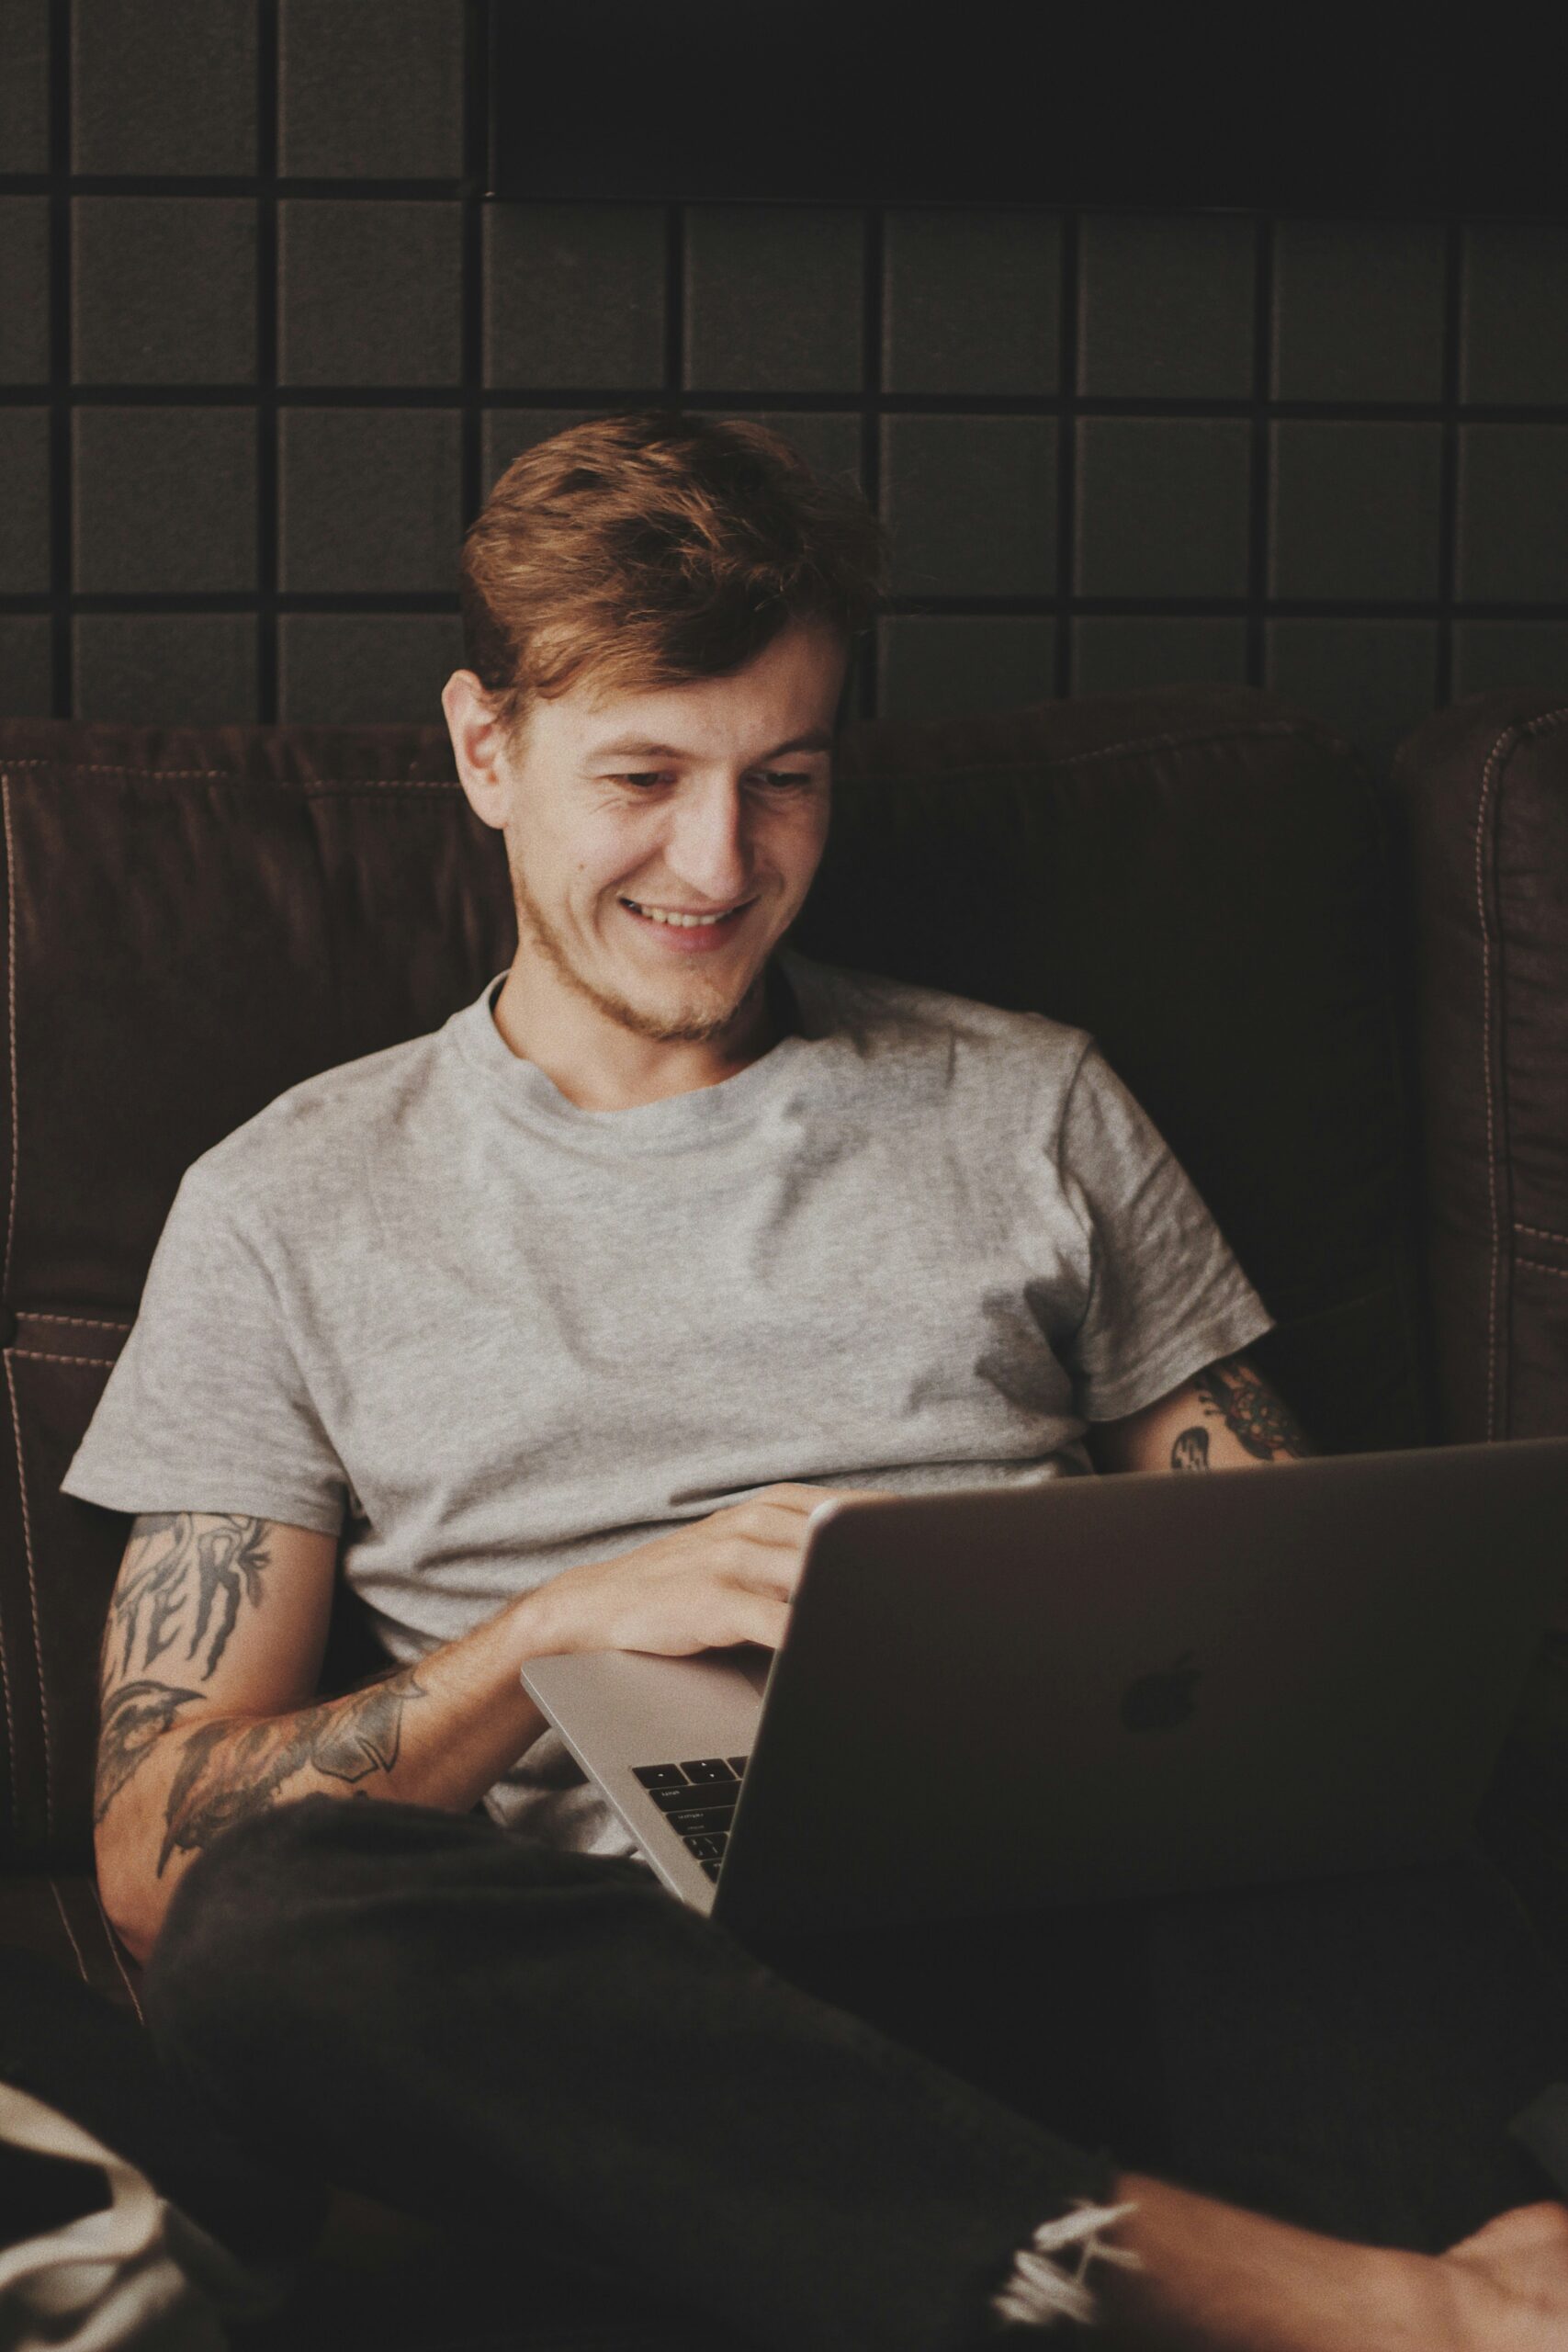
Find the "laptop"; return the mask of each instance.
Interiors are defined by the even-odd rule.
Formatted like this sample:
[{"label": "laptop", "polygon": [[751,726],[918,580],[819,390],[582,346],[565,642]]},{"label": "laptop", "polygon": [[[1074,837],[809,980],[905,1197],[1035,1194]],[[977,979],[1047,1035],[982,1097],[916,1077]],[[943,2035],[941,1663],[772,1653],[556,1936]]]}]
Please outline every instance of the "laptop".
[{"label": "laptop", "polygon": [[827,1502],[810,1516],[801,1574],[783,1645],[673,1657],[612,1650],[536,1659],[523,1683],[673,1894],[745,1939],[1143,1897],[1412,1864],[1461,1850],[1568,1569],[1568,1437],[1297,1460],[1201,1475],[1135,1473]]}]

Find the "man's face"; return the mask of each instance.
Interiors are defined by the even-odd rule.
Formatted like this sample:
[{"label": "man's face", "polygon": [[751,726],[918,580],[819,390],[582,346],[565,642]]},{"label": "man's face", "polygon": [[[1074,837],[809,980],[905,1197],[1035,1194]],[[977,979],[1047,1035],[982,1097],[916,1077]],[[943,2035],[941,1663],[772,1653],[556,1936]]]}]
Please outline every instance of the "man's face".
[{"label": "man's face", "polygon": [[[600,696],[589,680],[530,711],[518,746],[508,754],[504,831],[521,935],[543,958],[555,983],[626,1030],[650,1040],[700,1044],[721,1039],[757,985],[771,953],[803,905],[825,845],[829,817],[831,736],[848,659],[841,639],[819,625],[793,624],[740,672],[682,686]],[[693,926],[660,922],[668,911],[726,918]]]}]

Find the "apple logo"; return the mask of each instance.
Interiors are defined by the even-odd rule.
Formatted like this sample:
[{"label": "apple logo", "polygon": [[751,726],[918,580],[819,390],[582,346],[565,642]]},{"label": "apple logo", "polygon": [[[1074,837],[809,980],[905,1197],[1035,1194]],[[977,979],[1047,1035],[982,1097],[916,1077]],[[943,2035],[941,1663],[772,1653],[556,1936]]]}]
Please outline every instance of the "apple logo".
[{"label": "apple logo", "polygon": [[1171,1668],[1142,1676],[1129,1685],[1120,1707],[1121,1721],[1130,1731],[1171,1730],[1190,1716],[1195,1709],[1194,1689],[1202,1673],[1192,1662],[1191,1650],[1182,1653]]}]

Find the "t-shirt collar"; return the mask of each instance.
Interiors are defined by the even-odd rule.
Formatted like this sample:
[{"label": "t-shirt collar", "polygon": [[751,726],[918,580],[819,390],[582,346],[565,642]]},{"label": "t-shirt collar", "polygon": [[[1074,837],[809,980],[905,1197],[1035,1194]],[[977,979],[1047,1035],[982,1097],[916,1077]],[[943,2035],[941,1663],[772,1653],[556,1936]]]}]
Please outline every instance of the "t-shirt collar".
[{"label": "t-shirt collar", "polygon": [[654,1148],[682,1148],[720,1136],[750,1119],[816,1041],[818,989],[814,984],[814,967],[794,951],[779,948],[771,960],[767,979],[787,1032],[760,1057],[722,1081],[649,1102],[609,1111],[589,1110],[571,1102],[539,1066],[512,1052],[494,1020],[494,1005],[507,971],[492,976],[476,1000],[453,1016],[447,1026],[460,1051],[488,1075],[508,1110],[534,1130],[573,1138],[615,1154]]}]

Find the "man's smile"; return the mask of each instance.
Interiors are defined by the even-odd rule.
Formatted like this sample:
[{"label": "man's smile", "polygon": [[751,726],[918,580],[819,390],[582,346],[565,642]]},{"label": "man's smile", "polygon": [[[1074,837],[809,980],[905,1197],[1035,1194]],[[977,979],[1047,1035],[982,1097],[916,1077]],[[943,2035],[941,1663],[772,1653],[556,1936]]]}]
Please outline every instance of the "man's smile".
[{"label": "man's smile", "polygon": [[647,933],[659,934],[665,945],[686,953],[723,944],[739,919],[755,901],[748,899],[713,916],[644,906],[623,897],[617,902]]}]

